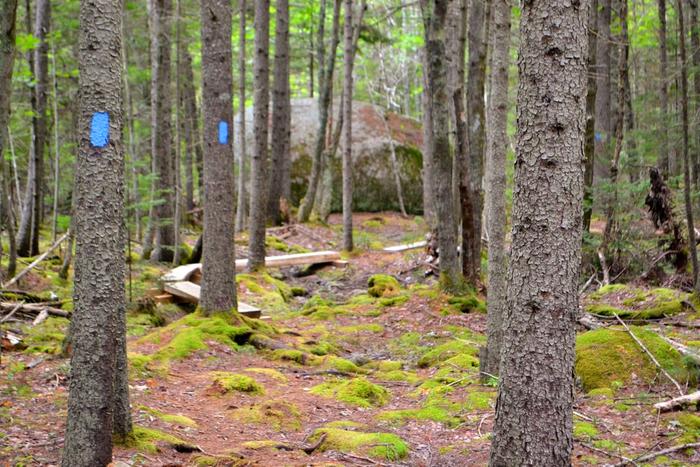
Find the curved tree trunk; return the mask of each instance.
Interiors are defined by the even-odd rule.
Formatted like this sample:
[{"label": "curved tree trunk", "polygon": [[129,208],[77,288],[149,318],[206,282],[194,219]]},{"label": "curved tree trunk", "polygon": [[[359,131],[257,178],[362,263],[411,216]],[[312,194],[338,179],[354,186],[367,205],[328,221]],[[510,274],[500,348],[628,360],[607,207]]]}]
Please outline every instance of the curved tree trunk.
[{"label": "curved tree trunk", "polygon": [[254,21],[255,37],[254,78],[254,149],[252,158],[251,171],[250,213],[249,224],[249,251],[248,266],[250,270],[256,270],[264,267],[265,249],[265,227],[267,216],[267,197],[269,189],[267,182],[268,167],[268,126],[269,104],[269,0],[256,0],[255,5],[255,17]]},{"label": "curved tree trunk", "polygon": [[[581,226],[583,183],[583,144],[585,117],[588,0],[573,4],[566,0],[550,0],[523,3],[520,30],[518,109],[511,261],[508,277],[508,300],[505,309],[501,375],[490,461],[490,466],[570,466],[573,446],[572,419],[574,396],[574,353],[576,316],[578,311],[578,281],[581,256]],[[547,101],[547,112],[536,112],[543,102]]]},{"label": "curved tree trunk", "polygon": [[487,168],[486,185],[489,195],[487,199],[486,214],[487,230],[489,234],[488,255],[487,343],[485,353],[480,360],[480,369],[483,374],[498,375],[500,362],[502,340],[503,314],[505,310],[506,294],[507,257],[505,241],[506,215],[505,193],[506,187],[507,118],[508,106],[508,76],[510,41],[510,26],[511,4],[510,0],[492,0],[491,51],[492,49],[489,107],[487,114]]},{"label": "curved tree trunk", "polygon": [[[81,3],[80,14],[80,140],[76,173],[76,277],[74,293],[75,310],[71,322],[72,346],[71,373],[67,423],[62,465],[66,467],[90,467],[110,464],[112,460],[112,438],[113,416],[120,414],[120,407],[115,408],[115,402],[125,402],[128,409],[128,395],[120,394],[115,395],[115,391],[128,390],[128,386],[115,385],[115,379],[126,382],[126,375],[118,376],[114,370],[126,371],[125,360],[120,363],[117,355],[125,340],[123,324],[125,319],[124,206],[124,171],[121,34],[122,0],[94,0]],[[122,420],[116,420],[115,427],[124,425]]]}]

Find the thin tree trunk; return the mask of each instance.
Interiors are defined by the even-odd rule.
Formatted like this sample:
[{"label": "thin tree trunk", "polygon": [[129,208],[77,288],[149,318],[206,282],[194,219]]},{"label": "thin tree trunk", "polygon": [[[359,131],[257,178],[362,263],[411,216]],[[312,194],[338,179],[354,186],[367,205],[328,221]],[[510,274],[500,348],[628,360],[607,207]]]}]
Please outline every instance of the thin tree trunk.
[{"label": "thin tree trunk", "polygon": [[488,257],[487,343],[484,354],[480,360],[480,369],[482,376],[498,375],[501,356],[503,321],[506,299],[507,252],[505,243],[506,215],[505,193],[506,187],[507,120],[508,106],[508,76],[510,41],[510,26],[511,4],[510,0],[492,0],[491,51],[492,49],[489,106],[487,114],[487,168],[486,184],[489,195],[487,199],[486,214],[487,230],[489,234]]},{"label": "thin tree trunk", "polygon": [[264,267],[265,251],[265,227],[267,216],[267,197],[269,189],[267,182],[268,168],[268,126],[269,104],[269,0],[257,0],[255,4],[255,18],[254,22],[255,36],[254,75],[254,148],[251,167],[251,180],[249,234],[249,251],[248,266],[250,270],[257,270]]},{"label": "thin tree trunk", "polygon": [[[128,144],[128,153],[130,157],[131,167],[131,176],[132,190],[131,202],[133,206],[134,220],[136,230],[135,232],[136,238],[141,239],[141,210],[139,206],[140,201],[139,190],[139,176],[138,157],[135,128],[134,127],[134,114],[132,93],[128,78],[128,63],[127,48],[125,45],[122,49],[123,72],[124,80],[124,98],[127,109],[127,122],[126,127],[129,133]],[[122,37],[126,37],[125,31],[122,31]]]},{"label": "thin tree trunk", "polygon": [[586,233],[590,231],[590,227],[593,208],[593,187],[596,147],[596,135],[595,131],[597,84],[596,63],[598,38],[597,34],[598,4],[598,0],[591,0],[591,4],[588,25],[588,56],[587,69],[588,81],[586,104],[586,128],[584,148],[585,161],[584,164],[584,184],[583,229]]},{"label": "thin tree trunk", "polygon": [[434,200],[435,193],[433,171],[433,134],[432,113],[430,109],[430,99],[428,91],[427,60],[426,57],[428,51],[424,49],[422,56],[423,64],[423,91],[421,95],[423,132],[422,165],[423,199],[423,215],[425,220],[431,231],[436,230],[437,226],[435,199]]},{"label": "thin tree trunk", "polygon": [[35,114],[32,119],[34,131],[31,158],[30,158],[25,198],[18,236],[18,255],[24,257],[37,255],[39,251],[39,233],[42,216],[43,202],[44,154],[47,137],[47,114],[48,68],[47,58],[48,46],[47,37],[50,29],[51,7],[49,0],[37,0],[34,35],[40,42],[33,55],[33,71],[36,82],[34,90],[34,109]]},{"label": "thin tree trunk", "polygon": [[384,124],[384,128],[389,142],[392,170],[395,181],[397,194],[397,198],[402,216],[407,217],[402,190],[401,175],[399,166],[396,154],[395,145],[392,133],[388,123],[388,115],[386,109],[384,110],[382,118]]},{"label": "thin tree trunk", "polygon": [[659,30],[660,77],[660,86],[659,91],[661,112],[659,124],[660,134],[660,145],[657,165],[661,171],[664,180],[668,178],[670,168],[668,132],[667,128],[668,124],[668,89],[667,85],[668,73],[667,42],[666,0],[658,0]]},{"label": "thin tree trunk", "polygon": [[683,0],[677,0],[677,4],[678,8],[677,12],[679,28],[679,42],[681,69],[681,90],[682,120],[683,146],[682,144],[684,167],[684,193],[686,216],[688,231],[688,243],[692,264],[693,290],[695,297],[700,296],[700,284],[698,266],[697,250],[691,196],[691,183],[689,151],[689,127],[688,104],[688,78],[685,41],[686,43],[683,10]]},{"label": "thin tree trunk", "polygon": [[[317,132],[312,160],[312,165],[307,190],[299,208],[298,218],[300,222],[307,222],[312,211],[323,167],[326,162],[323,158],[326,136],[331,95],[331,83],[335,67],[336,53],[339,41],[339,23],[341,0],[334,0],[333,23],[331,37],[331,45],[328,51],[328,60],[324,67],[319,67],[319,127]],[[324,56],[323,40],[319,45],[318,57]]]},{"label": "thin tree trunk", "polygon": [[54,154],[53,175],[54,181],[52,219],[52,242],[55,242],[57,237],[58,209],[58,202],[60,183],[60,152],[58,120],[58,91],[56,73],[56,68],[55,51],[52,43],[51,48],[52,74],[52,91],[53,97],[52,101],[54,148]]},{"label": "thin tree trunk", "polygon": [[171,0],[148,0],[152,2],[151,61],[152,72],[151,81],[151,113],[152,149],[157,177],[156,190],[157,199],[163,200],[155,209],[155,247],[150,259],[155,262],[171,262],[174,256],[175,244],[173,207],[174,209],[173,186],[174,180],[172,164],[172,146],[171,127],[172,109],[170,93],[171,72],[170,67],[172,5]]},{"label": "thin tree trunk", "polygon": [[235,227],[237,232],[242,232],[245,228],[247,216],[247,209],[249,204],[246,187],[247,161],[246,136],[246,114],[245,110],[246,90],[246,0],[240,0],[239,25],[239,124],[239,163],[237,205]]},{"label": "thin tree trunk", "polygon": [[200,305],[206,315],[216,312],[231,312],[236,306],[234,220],[234,185],[232,132],[233,124],[233,110],[231,105],[233,93],[231,30],[232,18],[231,5],[228,0],[202,0],[201,5],[202,68],[204,124],[204,163],[205,172],[204,227],[202,245],[202,284]]},{"label": "thin tree trunk", "polygon": [[175,43],[176,47],[175,60],[175,95],[174,118],[174,133],[175,159],[173,164],[174,174],[174,200],[175,204],[174,209],[174,250],[172,262],[174,266],[179,265],[181,260],[180,237],[180,232],[182,213],[181,152],[181,119],[180,121],[181,82],[179,70],[182,59],[182,54],[181,13],[180,0],[175,0]]},{"label": "thin tree trunk", "polygon": [[190,142],[188,146],[188,150],[190,159],[194,154],[194,160],[189,162],[186,168],[189,171],[187,175],[188,179],[188,183],[192,180],[192,186],[187,188],[192,191],[192,208],[194,208],[194,190],[192,168],[193,161],[198,173],[198,186],[197,186],[200,203],[203,198],[203,154],[201,136],[199,126],[199,115],[196,98],[194,76],[192,62],[192,58],[186,46],[182,49],[183,71],[183,86],[184,110],[186,114],[185,122],[190,132]]},{"label": "thin tree trunk", "polygon": [[122,93],[121,34],[122,0],[95,0],[81,3],[80,14],[80,141],[76,174],[76,278],[74,292],[75,310],[71,319],[72,346],[71,371],[66,432],[62,463],[64,467],[90,467],[110,464],[112,460],[112,428],[125,427],[124,420],[116,420],[124,402],[128,409],[128,394],[120,393],[126,390],[126,361],[119,362],[119,354],[125,341],[124,328],[125,313],[124,210],[123,107]]},{"label": "thin tree trunk", "polygon": [[595,146],[594,169],[594,178],[608,175],[609,152],[612,129],[611,118],[611,54],[610,50],[611,44],[611,32],[610,28],[611,18],[611,0],[599,0],[597,14],[597,26],[596,31],[597,35],[595,67],[596,77],[595,113]]},{"label": "thin tree trunk", "polygon": [[[490,466],[570,466],[573,448],[572,421],[574,394],[575,323],[578,306],[578,281],[581,257],[581,225],[583,186],[583,143],[585,123],[588,0],[574,4],[566,0],[551,0],[544,2],[525,2],[522,7],[520,29],[518,111],[511,259],[508,277],[508,300],[505,308],[500,383],[490,461]],[[543,99],[548,100],[546,112],[532,111],[543,106]]]},{"label": "thin tree trunk", "polygon": [[[691,33],[691,41],[693,72],[693,79],[695,110],[696,114],[700,113],[700,22],[698,19],[698,5],[697,1],[690,1]],[[691,174],[695,191],[700,188],[700,131],[695,128],[695,145],[692,149],[691,160],[692,169]]]},{"label": "thin tree trunk", "polygon": [[353,74],[354,61],[353,38],[353,0],[344,0],[345,15],[344,34],[344,70],[343,93],[345,101],[343,108],[344,116],[342,166],[342,207],[343,229],[343,250],[348,251],[353,251],[353,236],[352,201],[353,191],[352,168],[352,124]]},{"label": "thin tree trunk", "polygon": [[630,81],[629,62],[628,58],[628,69],[625,75],[625,112],[624,117],[628,156],[630,168],[630,181],[634,183],[640,179],[641,163],[637,149],[636,139],[634,134],[635,128],[635,122],[634,111],[632,103],[632,89]]},{"label": "thin tree trunk", "polygon": [[276,26],[275,45],[273,101],[271,138],[271,172],[267,212],[269,220],[276,225],[281,224],[280,202],[281,198],[285,198],[288,191],[285,187],[285,182],[290,180],[288,174],[290,154],[291,109],[290,94],[289,69],[289,0],[276,0]]},{"label": "thin tree trunk", "polygon": [[483,192],[482,188],[484,151],[485,147],[485,122],[484,95],[487,45],[485,39],[490,1],[472,0],[469,17],[469,72],[467,84],[467,110],[468,150],[467,163],[462,165],[463,169],[460,175],[460,197],[462,205],[462,237],[461,241],[462,251],[462,271],[468,283],[477,284],[480,280]]},{"label": "thin tree trunk", "polygon": [[433,177],[435,194],[434,199],[436,210],[440,268],[440,284],[443,289],[452,290],[460,288],[463,281],[457,253],[457,234],[452,184],[453,157],[449,137],[449,102],[447,76],[447,62],[445,32],[448,0],[421,0],[423,15],[427,66],[428,100],[427,110],[431,113],[432,129],[431,148]]}]

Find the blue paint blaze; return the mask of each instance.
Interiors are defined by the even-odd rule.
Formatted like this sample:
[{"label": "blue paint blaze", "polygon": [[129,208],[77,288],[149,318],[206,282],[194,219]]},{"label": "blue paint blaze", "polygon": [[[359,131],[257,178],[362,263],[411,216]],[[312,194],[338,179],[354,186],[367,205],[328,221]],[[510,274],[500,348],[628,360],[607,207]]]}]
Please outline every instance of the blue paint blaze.
[{"label": "blue paint blaze", "polygon": [[90,129],[90,142],[93,147],[101,148],[106,146],[109,142],[109,114],[106,112],[95,112],[92,117]]},{"label": "blue paint blaze", "polygon": [[601,132],[595,132],[595,136],[594,137],[596,142],[602,142],[604,137],[604,134]]},{"label": "blue paint blaze", "polygon": [[218,127],[218,140],[219,144],[225,145],[228,144],[229,133],[228,128],[228,123],[223,120],[219,122]]}]

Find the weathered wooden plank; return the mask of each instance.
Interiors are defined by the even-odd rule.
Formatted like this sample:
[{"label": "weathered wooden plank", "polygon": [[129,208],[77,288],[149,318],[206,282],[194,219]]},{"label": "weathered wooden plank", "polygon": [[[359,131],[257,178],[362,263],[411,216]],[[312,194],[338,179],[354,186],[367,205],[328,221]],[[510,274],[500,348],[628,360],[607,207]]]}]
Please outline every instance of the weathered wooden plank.
[{"label": "weathered wooden plank", "polygon": [[385,252],[394,253],[406,251],[425,247],[427,245],[427,241],[423,240],[424,241],[420,241],[412,243],[392,246],[384,248],[383,251]]},{"label": "weathered wooden plank", "polygon": [[[191,303],[199,303],[201,289],[199,285],[193,283],[188,281],[180,281],[178,282],[168,282],[164,283],[164,290],[172,295]],[[238,311],[242,314],[254,318],[259,318],[261,314],[261,310],[260,309],[245,303],[238,301]]]},{"label": "weathered wooden plank", "polygon": [[[269,256],[265,258],[265,267],[285,267],[299,265],[330,263],[334,261],[341,260],[341,256],[339,252],[333,251],[322,251],[316,252],[275,256]],[[246,269],[248,264],[248,259],[240,259],[236,261],[236,271],[242,271]]]},{"label": "weathered wooden plank", "polygon": [[197,271],[201,269],[201,263],[194,263],[192,264],[178,266],[162,276],[161,280],[164,282],[171,282],[188,281],[191,275]]}]

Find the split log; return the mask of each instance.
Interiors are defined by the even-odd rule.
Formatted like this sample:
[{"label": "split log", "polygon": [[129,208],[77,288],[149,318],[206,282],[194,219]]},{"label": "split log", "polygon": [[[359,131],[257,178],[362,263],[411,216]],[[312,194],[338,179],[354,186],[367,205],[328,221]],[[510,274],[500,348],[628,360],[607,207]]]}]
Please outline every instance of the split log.
[{"label": "split log", "polygon": [[696,392],[666,401],[654,404],[654,408],[659,410],[662,412],[667,412],[672,411],[678,409],[682,409],[687,406],[693,404],[700,404],[700,391],[696,391]]},{"label": "split log", "polygon": [[55,242],[51,247],[38,257],[23,270],[9,281],[1,286],[4,288],[7,288],[13,285],[19,281],[26,274],[40,263],[52,252],[64,241],[69,237],[70,231],[67,231],[64,235]]}]

